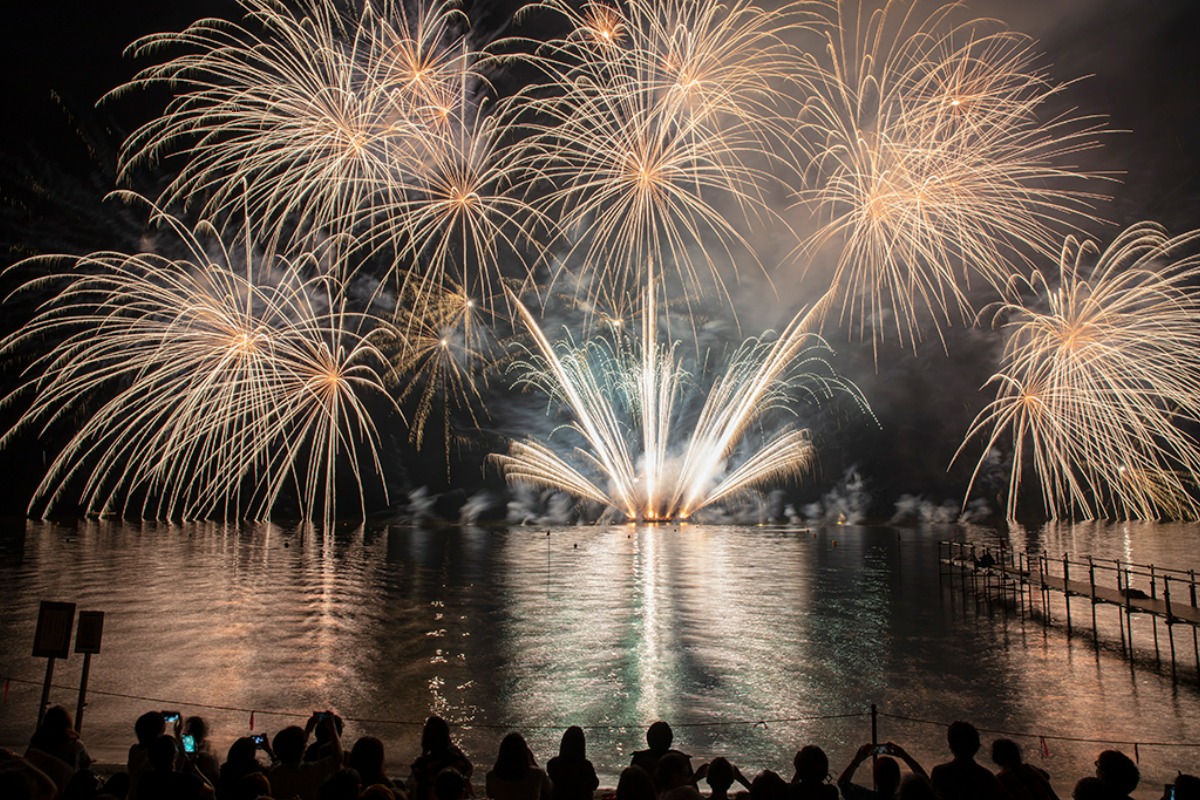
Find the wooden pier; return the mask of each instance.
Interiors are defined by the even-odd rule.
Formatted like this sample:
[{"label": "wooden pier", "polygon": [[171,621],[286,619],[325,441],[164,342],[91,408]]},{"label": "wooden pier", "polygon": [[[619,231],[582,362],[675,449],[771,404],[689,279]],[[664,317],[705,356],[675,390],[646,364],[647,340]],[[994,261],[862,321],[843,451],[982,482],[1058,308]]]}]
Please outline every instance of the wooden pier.
[{"label": "wooden pier", "polygon": [[1122,650],[1132,662],[1134,656],[1132,618],[1134,614],[1148,615],[1152,623],[1155,658],[1161,664],[1159,621],[1166,625],[1172,676],[1178,679],[1178,656],[1175,629],[1180,624],[1191,628],[1193,659],[1200,680],[1200,611],[1196,570],[1184,571],[1110,559],[1073,560],[1066,554],[1054,559],[1046,553],[1030,554],[1000,545],[994,548],[969,542],[943,541],[939,543],[939,576],[960,582],[963,593],[973,592],[989,600],[999,595],[1025,615],[1040,615],[1044,625],[1052,624],[1051,594],[1062,595],[1068,636],[1075,631],[1072,620],[1072,598],[1089,600],[1092,637],[1099,645],[1098,607],[1116,608]]}]

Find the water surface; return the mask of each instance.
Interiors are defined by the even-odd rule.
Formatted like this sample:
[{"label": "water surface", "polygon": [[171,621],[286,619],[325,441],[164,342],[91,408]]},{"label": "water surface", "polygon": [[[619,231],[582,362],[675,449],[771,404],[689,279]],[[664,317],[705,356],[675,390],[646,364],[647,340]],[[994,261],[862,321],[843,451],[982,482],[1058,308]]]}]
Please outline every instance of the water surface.
[{"label": "water surface", "polygon": [[[939,577],[936,541],[957,535],[995,543],[1002,535],[985,529],[846,527],[817,530],[692,526],[420,530],[406,527],[340,527],[329,533],[306,527],[82,523],[66,525],[17,521],[0,533],[0,674],[34,683],[12,683],[0,711],[0,743],[19,747],[31,733],[44,663],[29,657],[38,600],[64,600],[107,613],[102,654],[94,657],[84,739],[101,760],[123,762],[138,713],[167,706],[210,718],[221,751],[255,719],[256,731],[272,732],[315,709],[334,708],[349,720],[347,737],[374,734],[385,740],[394,773],[415,757],[420,721],[432,711],[447,717],[476,764],[486,768],[507,729],[525,732],[541,762],[554,754],[563,727],[588,726],[589,754],[610,786],[651,720],[663,718],[675,725],[677,745],[701,759],[729,755],[748,774],[768,767],[789,776],[792,752],[815,741],[829,752],[835,775],[870,733],[869,705],[881,708],[880,738],[903,742],[928,767],[944,759],[942,724],[963,717],[983,728],[1033,734],[1018,740],[1064,789],[1089,770],[1100,743],[1039,740],[1038,735],[1137,742],[1147,793],[1182,768],[1196,772],[1200,748],[1151,745],[1200,742],[1200,702],[1189,629],[1178,630],[1182,668],[1179,682],[1154,661],[1149,621],[1134,620],[1140,663],[1133,669],[1121,653],[1114,611],[1101,609],[1101,647],[1081,632],[1074,636],[966,595]],[[1200,530],[1188,526],[1094,525],[1007,531],[1003,538],[1021,547],[1135,560],[1186,569],[1200,567]],[[56,669],[56,684],[77,686],[82,658],[75,654]],[[51,698],[74,709],[75,691],[62,687]],[[101,695],[96,690],[153,698],[146,700]]]}]

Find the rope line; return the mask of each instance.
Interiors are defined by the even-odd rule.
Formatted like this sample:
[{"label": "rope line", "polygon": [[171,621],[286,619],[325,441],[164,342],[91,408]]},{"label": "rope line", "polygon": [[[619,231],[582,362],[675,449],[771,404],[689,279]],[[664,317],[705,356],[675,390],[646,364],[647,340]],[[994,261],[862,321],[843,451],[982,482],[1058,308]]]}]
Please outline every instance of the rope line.
[{"label": "rope line", "polygon": [[[89,687],[88,694],[124,699],[142,701],[166,707],[195,708],[285,718],[307,719],[313,712],[275,711],[252,708],[179,701],[170,699],[93,689]],[[798,716],[794,717],[764,717],[706,722],[685,722],[673,724],[673,728],[693,728],[735,726],[749,726],[766,728],[769,724],[777,724],[868,717],[870,712],[856,712],[843,714]],[[566,725],[540,725],[518,724],[509,722],[477,723],[460,723],[461,726],[482,729],[563,730]],[[425,721],[398,720],[343,716],[343,721],[369,725],[423,726]],[[586,730],[615,730],[640,729],[644,727],[644,722],[621,724],[594,724],[578,726]],[[3,681],[35,686],[42,685],[40,681],[4,676]],[[62,690],[74,690],[78,687],[52,684],[51,688]]]},{"label": "rope line", "polygon": [[[93,689],[89,688],[89,694],[151,703],[165,707],[193,708],[250,714],[252,719],[256,715],[284,718],[308,719],[312,712],[276,711],[243,707],[179,701],[149,696]],[[1046,740],[1090,744],[1106,744],[1130,746],[1136,749],[1143,747],[1185,748],[1200,748],[1200,742],[1173,742],[1130,740],[1111,738],[1090,738],[977,727],[978,732],[1004,736],[1034,739],[1039,741],[1044,751]],[[807,715],[788,717],[766,717],[704,722],[684,722],[672,724],[673,728],[705,728],[735,726],[767,727],[772,724],[780,724],[870,717],[870,712],[851,712],[841,714]],[[462,727],[483,729],[562,730],[566,725],[536,725],[496,722],[492,723],[461,723]],[[367,725],[423,726],[424,721],[382,719],[363,717],[343,717],[344,721]],[[946,728],[949,723],[877,710],[877,717],[900,721]],[[643,723],[580,725],[584,730],[625,730],[643,728]],[[11,677],[0,676],[4,683],[6,702],[8,683],[14,683],[34,686],[41,685],[40,681]],[[74,690],[78,687],[52,684],[51,688],[62,690]]]},{"label": "rope line", "polygon": [[[985,728],[979,727],[978,732],[1005,736],[1079,743],[1125,745],[1148,747],[1183,747],[1200,748],[1200,742],[1148,742],[1140,740],[1123,740],[1112,738],[1088,738],[1049,734],[1043,734],[1027,732]],[[880,711],[877,716],[890,719],[937,726],[942,728],[948,727],[948,723],[901,715],[892,714]]]}]

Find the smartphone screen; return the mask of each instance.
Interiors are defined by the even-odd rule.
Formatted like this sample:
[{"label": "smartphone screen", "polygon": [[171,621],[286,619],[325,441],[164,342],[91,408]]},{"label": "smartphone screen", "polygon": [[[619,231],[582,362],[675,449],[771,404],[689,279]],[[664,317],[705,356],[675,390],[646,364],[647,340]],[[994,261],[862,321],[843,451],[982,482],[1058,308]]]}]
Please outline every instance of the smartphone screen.
[{"label": "smartphone screen", "polygon": [[184,752],[190,754],[195,753],[195,743],[194,736],[189,734],[185,734],[181,737]]}]

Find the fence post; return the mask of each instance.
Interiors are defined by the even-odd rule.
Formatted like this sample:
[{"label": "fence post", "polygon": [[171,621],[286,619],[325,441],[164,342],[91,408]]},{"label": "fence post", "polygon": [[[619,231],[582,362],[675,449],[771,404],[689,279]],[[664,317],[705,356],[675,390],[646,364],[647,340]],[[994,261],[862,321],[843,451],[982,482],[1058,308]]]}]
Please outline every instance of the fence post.
[{"label": "fence post", "polygon": [[[1157,665],[1161,666],[1161,660],[1159,642],[1159,637],[1157,629],[1157,615],[1152,610],[1150,614],[1152,627],[1156,661]],[[1150,570],[1150,586],[1151,590],[1150,595],[1152,601],[1157,599],[1156,574],[1155,567],[1152,563],[1149,568]]]},{"label": "fence post", "polygon": [[1166,611],[1166,622],[1168,633],[1171,657],[1172,679],[1177,681],[1176,651],[1173,633],[1174,625],[1171,606],[1170,583],[1170,575],[1164,575],[1164,590],[1163,595]]},{"label": "fence post", "polygon": [[1089,569],[1089,577],[1091,608],[1091,613],[1094,643],[1098,645],[1098,632],[1097,623],[1096,600],[1095,566],[1093,557],[1089,555],[1088,559]]},{"label": "fence post", "polygon": [[1066,612],[1066,622],[1068,638],[1070,638],[1072,629],[1071,626],[1071,613],[1070,598],[1071,594],[1069,586],[1069,567],[1068,554],[1064,552],[1062,560],[1063,564],[1063,581],[1064,601]]},{"label": "fence post", "polygon": [[[1198,635],[1197,627],[1194,623],[1192,626],[1195,661],[1197,668],[1197,674],[1200,678],[1200,635]],[[1197,595],[1196,574],[1194,570],[1189,570],[1190,596],[1190,601],[1193,609],[1197,609]]]},{"label": "fence post", "polygon": [[[1118,624],[1121,637],[1122,651],[1128,652],[1132,659],[1131,646],[1131,642],[1127,648],[1126,632],[1125,623],[1123,617],[1123,604],[1117,603],[1118,617]],[[1126,596],[1123,584],[1123,574],[1120,559],[1114,560],[1116,571],[1116,578],[1118,595],[1122,597]]]}]

